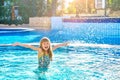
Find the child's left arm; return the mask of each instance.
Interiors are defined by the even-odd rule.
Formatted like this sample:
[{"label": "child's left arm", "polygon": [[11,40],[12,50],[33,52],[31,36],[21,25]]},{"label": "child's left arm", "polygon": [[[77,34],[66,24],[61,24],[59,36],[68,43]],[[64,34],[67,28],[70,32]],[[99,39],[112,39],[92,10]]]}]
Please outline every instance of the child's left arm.
[{"label": "child's left arm", "polygon": [[63,46],[67,46],[69,42],[66,42],[61,44],[55,45],[52,49],[52,50],[56,50],[58,48]]}]

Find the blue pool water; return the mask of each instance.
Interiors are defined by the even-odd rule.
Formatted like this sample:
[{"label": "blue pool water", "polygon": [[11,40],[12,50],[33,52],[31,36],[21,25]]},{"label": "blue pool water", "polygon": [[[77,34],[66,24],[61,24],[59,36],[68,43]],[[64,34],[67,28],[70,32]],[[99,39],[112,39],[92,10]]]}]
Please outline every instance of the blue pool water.
[{"label": "blue pool water", "polygon": [[[53,29],[49,31],[39,30],[34,30],[28,29],[24,30],[24,29],[17,30],[11,29],[12,30],[1,29],[0,34],[0,80],[120,80],[120,28],[120,24],[118,23],[108,23],[110,24],[102,23],[103,24],[94,23],[78,24],[64,23],[61,29]],[[48,69],[45,73],[41,73],[39,69],[38,70],[37,52],[29,49],[17,46],[15,47],[11,46],[12,43],[17,42],[21,42],[32,45],[39,46],[39,42],[42,37],[44,37],[45,36],[51,39],[52,44],[56,44],[68,41],[71,43],[66,47],[62,47],[54,51],[54,57]],[[16,32],[16,31],[20,31],[21,32]]]}]

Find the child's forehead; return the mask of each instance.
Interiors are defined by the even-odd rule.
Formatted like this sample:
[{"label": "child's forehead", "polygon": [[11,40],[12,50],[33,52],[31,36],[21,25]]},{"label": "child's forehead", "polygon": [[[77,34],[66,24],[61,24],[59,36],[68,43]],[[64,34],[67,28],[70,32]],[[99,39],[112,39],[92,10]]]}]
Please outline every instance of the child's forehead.
[{"label": "child's forehead", "polygon": [[44,41],[41,43],[49,43],[49,41]]}]

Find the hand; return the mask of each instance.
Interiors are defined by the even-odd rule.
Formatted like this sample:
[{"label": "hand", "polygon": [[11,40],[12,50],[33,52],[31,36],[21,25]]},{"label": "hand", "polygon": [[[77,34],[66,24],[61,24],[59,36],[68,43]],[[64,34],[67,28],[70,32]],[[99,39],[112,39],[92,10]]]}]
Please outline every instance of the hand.
[{"label": "hand", "polygon": [[68,46],[69,42],[65,42],[64,44],[66,45],[64,46]]},{"label": "hand", "polygon": [[12,45],[12,46],[16,46],[20,44],[21,43],[17,42],[13,44]]}]

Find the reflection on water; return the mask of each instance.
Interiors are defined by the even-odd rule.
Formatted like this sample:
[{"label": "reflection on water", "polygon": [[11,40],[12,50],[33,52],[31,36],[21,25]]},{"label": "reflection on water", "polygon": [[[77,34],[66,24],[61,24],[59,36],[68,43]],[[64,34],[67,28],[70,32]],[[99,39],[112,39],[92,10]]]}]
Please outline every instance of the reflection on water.
[{"label": "reflection on water", "polygon": [[37,78],[37,80],[47,80],[46,74],[45,73],[47,72],[48,68],[39,68],[39,67],[33,71],[35,74]]}]

